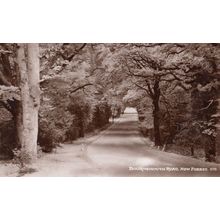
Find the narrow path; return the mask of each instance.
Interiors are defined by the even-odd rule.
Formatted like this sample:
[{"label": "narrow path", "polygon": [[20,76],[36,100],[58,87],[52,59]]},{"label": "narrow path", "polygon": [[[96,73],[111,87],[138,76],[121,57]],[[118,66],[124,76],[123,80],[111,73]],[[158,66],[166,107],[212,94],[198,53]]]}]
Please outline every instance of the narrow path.
[{"label": "narrow path", "polygon": [[220,165],[212,163],[208,163],[195,159],[171,153],[162,152],[148,147],[145,139],[140,134],[138,129],[137,114],[133,113],[125,114],[112,126],[99,135],[92,138],[92,140],[87,140],[87,145],[81,141],[65,146],[56,153],[49,154],[39,159],[35,166],[38,171],[34,173],[25,176],[220,176]]}]

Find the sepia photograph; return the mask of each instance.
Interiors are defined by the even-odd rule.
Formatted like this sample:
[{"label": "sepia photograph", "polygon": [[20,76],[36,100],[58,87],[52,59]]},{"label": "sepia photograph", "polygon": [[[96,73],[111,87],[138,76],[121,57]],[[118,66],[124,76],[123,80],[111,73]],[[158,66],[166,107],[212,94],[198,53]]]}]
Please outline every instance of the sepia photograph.
[{"label": "sepia photograph", "polygon": [[220,179],[220,45],[219,12],[220,4],[218,0],[183,1],[169,0],[142,0],[136,1],[104,0],[56,0],[52,1],[9,0],[1,2],[0,21],[1,25],[0,44],[0,196],[1,218],[5,220],[61,220],[135,220],[197,220],[217,219],[219,215]]},{"label": "sepia photograph", "polygon": [[102,177],[189,176],[220,176],[220,44],[216,43],[38,43],[0,43],[0,176],[11,177]]}]

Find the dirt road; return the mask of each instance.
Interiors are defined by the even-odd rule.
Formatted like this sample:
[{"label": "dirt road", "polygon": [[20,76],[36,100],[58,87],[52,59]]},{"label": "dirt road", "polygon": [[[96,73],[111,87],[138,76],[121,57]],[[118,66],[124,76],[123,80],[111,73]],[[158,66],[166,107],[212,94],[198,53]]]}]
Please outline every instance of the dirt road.
[{"label": "dirt road", "polygon": [[65,145],[55,153],[49,154],[42,157],[38,161],[34,166],[38,171],[31,174],[27,174],[26,176],[220,176],[220,165],[212,163],[208,163],[200,160],[171,153],[163,152],[150,147],[150,142],[141,136],[138,127],[137,114],[133,113],[126,113],[116,123],[99,135],[86,139],[82,139],[72,144]]}]

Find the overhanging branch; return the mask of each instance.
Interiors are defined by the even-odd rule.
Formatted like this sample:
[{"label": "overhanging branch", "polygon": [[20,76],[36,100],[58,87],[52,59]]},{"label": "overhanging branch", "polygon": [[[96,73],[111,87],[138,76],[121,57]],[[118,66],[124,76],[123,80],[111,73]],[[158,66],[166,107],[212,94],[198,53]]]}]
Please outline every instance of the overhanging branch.
[{"label": "overhanging branch", "polygon": [[65,54],[61,53],[60,54],[64,60],[68,60],[69,62],[83,49],[86,45],[86,43],[83,44],[83,45],[74,51],[71,55],[67,56]]},{"label": "overhanging branch", "polygon": [[84,89],[85,87],[93,85],[92,83],[87,83],[83,85],[78,87],[71,91],[70,92],[71,94],[76,92],[81,89]]}]

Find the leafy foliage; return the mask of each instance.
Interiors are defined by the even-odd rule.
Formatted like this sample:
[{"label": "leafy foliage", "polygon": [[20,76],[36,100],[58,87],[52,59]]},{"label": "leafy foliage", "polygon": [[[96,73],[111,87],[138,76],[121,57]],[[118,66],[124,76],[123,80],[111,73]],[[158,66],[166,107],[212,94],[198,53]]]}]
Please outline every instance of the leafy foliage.
[{"label": "leafy foliage", "polygon": [[[139,115],[141,130],[166,151],[175,148],[175,152],[179,152],[183,154],[196,156],[198,151],[200,157],[205,157],[209,161],[213,161],[219,149],[220,110],[220,77],[219,73],[220,65],[220,44],[146,44],[79,44],[59,43],[57,44],[40,44],[40,67],[41,75],[40,84],[42,92],[41,98],[39,135],[38,140],[44,152],[51,152],[60,142],[71,141],[83,136],[87,133],[104,126],[109,122],[110,117],[119,117],[126,106],[132,106],[137,108]],[[15,122],[20,99],[19,78],[17,72],[17,65],[15,61],[16,51],[16,44],[0,44],[0,104],[11,113]]]},{"label": "leafy foliage", "polygon": [[18,87],[12,86],[6,86],[2,85],[1,87],[0,85],[0,100],[4,102],[8,101],[8,100],[12,101],[16,100],[20,100],[20,92]]}]

